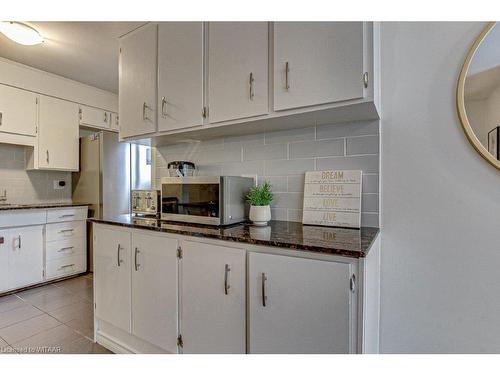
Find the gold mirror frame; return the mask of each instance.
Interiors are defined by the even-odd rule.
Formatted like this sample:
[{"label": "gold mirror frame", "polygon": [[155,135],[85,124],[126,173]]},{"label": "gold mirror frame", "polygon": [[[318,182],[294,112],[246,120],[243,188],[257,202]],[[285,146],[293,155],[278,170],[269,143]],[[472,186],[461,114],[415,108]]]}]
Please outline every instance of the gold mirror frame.
[{"label": "gold mirror frame", "polygon": [[479,154],[486,160],[495,167],[500,170],[500,161],[494,158],[478,139],[473,130],[468,119],[465,108],[465,82],[471,61],[480,45],[492,29],[496,24],[496,22],[489,22],[476,39],[468,52],[458,79],[457,92],[457,108],[462,127],[469,141]]}]

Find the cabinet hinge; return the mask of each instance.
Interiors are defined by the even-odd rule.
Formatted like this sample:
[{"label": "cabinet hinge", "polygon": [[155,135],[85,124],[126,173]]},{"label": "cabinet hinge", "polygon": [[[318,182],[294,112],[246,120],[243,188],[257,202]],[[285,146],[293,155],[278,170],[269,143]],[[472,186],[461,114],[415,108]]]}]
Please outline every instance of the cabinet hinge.
[{"label": "cabinet hinge", "polygon": [[177,339],[177,346],[181,347],[182,349],[183,347],[183,340],[182,335],[179,335]]},{"label": "cabinet hinge", "polygon": [[45,277],[45,270],[43,270],[42,273],[42,277]]},{"label": "cabinet hinge", "polygon": [[202,110],[202,117],[204,118],[208,118],[209,113],[208,111],[208,107],[204,106]]},{"label": "cabinet hinge", "polygon": [[180,245],[177,249],[177,258],[182,259],[182,249]]},{"label": "cabinet hinge", "polygon": [[369,79],[368,72],[365,72],[363,75],[363,83],[365,88],[368,88]]},{"label": "cabinet hinge", "polygon": [[37,135],[38,131],[38,126],[36,126],[35,128],[35,132]]},{"label": "cabinet hinge", "polygon": [[353,293],[355,292],[356,284],[356,278],[354,274],[353,273],[350,279],[350,289]]},{"label": "cabinet hinge", "polygon": [[82,120],[82,110],[80,107],[79,112],[79,119]]},{"label": "cabinet hinge", "polygon": [[38,96],[35,100],[35,101],[38,106]]}]

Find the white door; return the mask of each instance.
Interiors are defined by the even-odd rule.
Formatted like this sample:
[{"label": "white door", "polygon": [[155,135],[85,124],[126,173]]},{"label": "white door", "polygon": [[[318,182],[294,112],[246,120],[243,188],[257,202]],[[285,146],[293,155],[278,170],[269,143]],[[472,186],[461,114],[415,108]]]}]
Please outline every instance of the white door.
[{"label": "white door", "polygon": [[159,111],[158,126],[158,131],[166,131],[190,127],[202,124],[203,92],[203,22],[167,22],[159,24],[158,37],[158,107]]},{"label": "white door", "polygon": [[0,131],[5,132],[24,135],[34,136],[36,135],[37,113],[37,95],[31,92],[10,87],[4,85],[0,85]]},{"label": "white door", "polygon": [[177,353],[177,325],[178,321],[177,294],[178,287],[177,260],[177,252],[178,240],[149,232],[134,231],[132,237],[132,334],[171,353]]},{"label": "white door", "polygon": [[44,253],[43,232],[43,226],[39,226],[20,227],[10,229],[10,237],[6,249],[8,252],[8,289],[13,289],[22,287],[43,281],[43,257]]},{"label": "white door", "polygon": [[281,110],[330,103],[363,97],[363,22],[274,22],[274,110]]},{"label": "white door", "polygon": [[11,239],[11,235],[9,229],[0,230],[0,292],[8,290],[8,256],[10,249]]},{"label": "white door", "polygon": [[246,353],[246,287],[245,250],[188,241],[182,241],[183,256],[181,262],[181,332],[183,339],[183,353]]},{"label": "white door", "polygon": [[92,127],[103,128],[107,129],[111,128],[111,113],[101,109],[80,105],[80,125]]},{"label": "white door", "polygon": [[208,115],[211,123],[268,114],[268,22],[210,22],[209,27],[208,67],[209,111]]},{"label": "white door", "polygon": [[128,34],[120,39],[119,84],[119,114],[121,123],[120,132],[120,137],[129,137],[156,132],[156,108],[157,54],[157,24],[150,23]]},{"label": "white door", "polygon": [[38,158],[38,167],[42,169],[53,169],[75,171],[79,170],[79,109],[78,104],[63,100],[45,96],[40,96],[39,115]]},{"label": "white door", "polygon": [[117,229],[111,229],[94,224],[94,281],[95,289],[94,293],[95,297],[95,314],[97,318],[108,322],[115,326],[124,330],[130,333],[131,315],[131,236],[129,232]]},{"label": "white door", "polygon": [[349,264],[256,253],[249,253],[249,353],[349,353],[350,343],[350,302],[351,294],[349,282],[351,273]]}]

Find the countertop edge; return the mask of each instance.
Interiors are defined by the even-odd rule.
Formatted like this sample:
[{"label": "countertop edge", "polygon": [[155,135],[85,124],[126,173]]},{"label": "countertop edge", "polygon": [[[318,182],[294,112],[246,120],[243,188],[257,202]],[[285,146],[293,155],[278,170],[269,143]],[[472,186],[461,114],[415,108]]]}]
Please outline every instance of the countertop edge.
[{"label": "countertop edge", "polygon": [[87,207],[92,205],[89,203],[39,203],[39,204],[36,203],[32,204],[18,204],[20,205],[15,204],[3,206],[0,205],[0,212],[5,211],[24,210],[45,209],[56,208],[79,207]]}]

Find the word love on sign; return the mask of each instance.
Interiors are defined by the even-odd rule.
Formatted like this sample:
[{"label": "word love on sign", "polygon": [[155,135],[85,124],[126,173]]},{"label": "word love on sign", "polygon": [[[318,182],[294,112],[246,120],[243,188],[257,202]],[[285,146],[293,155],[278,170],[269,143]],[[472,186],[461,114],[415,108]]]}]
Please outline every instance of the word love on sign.
[{"label": "word love on sign", "polygon": [[360,228],[361,224],[361,195],[362,171],[352,170],[328,170],[324,171],[318,171],[306,172],[305,177],[304,193],[303,216],[303,224],[344,227],[353,228]]}]

